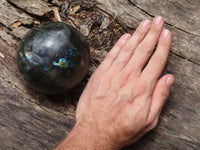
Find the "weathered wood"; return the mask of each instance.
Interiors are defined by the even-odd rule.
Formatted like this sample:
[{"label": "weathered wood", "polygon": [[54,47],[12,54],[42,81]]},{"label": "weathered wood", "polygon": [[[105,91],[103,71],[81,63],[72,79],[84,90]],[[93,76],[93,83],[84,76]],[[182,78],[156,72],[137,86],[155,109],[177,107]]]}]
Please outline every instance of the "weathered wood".
[{"label": "weathered wood", "polygon": [[[11,27],[15,22],[20,22],[24,25],[29,25],[33,24],[33,18],[23,12],[16,9],[6,1],[2,0],[0,2],[0,23],[4,25],[0,28],[0,71],[1,69],[0,78],[0,143],[0,149],[4,150],[11,149],[53,149],[68,133],[73,126],[75,122],[74,117],[74,107],[71,107],[65,103],[63,107],[68,109],[63,110],[62,113],[55,111],[59,104],[52,102],[52,103],[48,101],[49,98],[41,94],[34,91],[31,92],[19,75],[17,68],[16,61],[16,46],[18,43],[16,37],[21,39],[29,29],[23,26],[13,29]],[[62,107],[58,107],[61,109]],[[67,105],[68,107],[64,106]]]},{"label": "weathered wood", "polygon": [[[200,146],[200,112],[199,108],[200,104],[199,100],[200,98],[200,56],[199,18],[199,10],[198,0],[190,1],[185,0],[180,2],[177,0],[164,1],[152,0],[143,0],[139,1],[131,0],[98,0],[98,8],[113,16],[130,34],[136,28],[140,21],[146,18],[152,19],[152,16],[158,15],[162,15],[166,18],[166,22],[165,26],[171,30],[173,34],[173,41],[170,56],[164,73],[172,73],[177,77],[169,98],[162,113],[158,127],[148,134],[135,144],[130,147],[124,149],[153,150],[175,149],[180,150],[198,150]],[[22,0],[8,0],[10,3],[5,0],[0,0],[0,134],[0,149],[27,149],[25,150],[34,149],[40,150],[47,149],[51,149],[57,145],[66,135],[75,123],[75,105],[87,80],[77,87],[78,90],[74,89],[67,94],[50,96],[39,93],[26,86],[26,84],[19,75],[16,64],[16,47],[19,41],[29,29],[27,27],[33,26],[35,17],[40,18],[51,11],[48,3],[43,0],[32,1]],[[106,51],[99,51],[93,48],[92,49],[95,53],[94,57],[101,62],[107,53]],[[15,30],[12,25],[18,22],[22,23]],[[103,32],[108,34],[105,28]],[[15,8],[16,5],[19,9]],[[93,70],[92,66],[90,69]]]},{"label": "weathered wood", "polygon": [[199,18],[200,10],[200,1],[198,0],[191,0],[193,1],[185,0],[178,1],[176,0],[168,0],[168,2],[164,1],[156,0],[130,0],[134,5],[143,11],[147,12],[148,14],[153,16],[160,15],[166,18],[166,22],[186,32],[196,35],[200,36],[200,30],[199,26],[200,22]]},{"label": "weathered wood", "polygon": [[[197,1],[184,3],[173,0],[173,2],[182,5],[182,9],[187,13],[181,15],[181,11],[177,17],[176,14],[177,10],[175,6],[164,8],[166,6],[173,6],[172,0],[168,2],[162,1],[158,1],[156,0],[152,2],[147,0],[137,1],[112,0],[108,1],[104,0],[96,0],[99,2],[98,7],[114,17],[117,17],[118,21],[129,31],[136,28],[140,21],[146,18],[152,19],[152,16],[157,15],[164,15],[167,23],[164,25],[172,31],[173,37],[171,52],[165,71],[165,73],[173,73],[177,79],[172,89],[170,96],[161,116],[158,127],[134,145],[126,149],[142,150],[173,149],[181,150],[186,149],[198,150],[200,146],[200,109],[199,111],[200,103],[199,101],[200,97],[200,56],[200,37],[193,34],[199,34],[199,17],[191,16],[193,23],[187,22],[190,13],[187,9],[191,8],[194,14],[199,12],[200,4],[193,8]],[[182,19],[176,20],[175,18],[182,15]],[[175,24],[180,27],[176,29]],[[141,6],[143,10],[137,8]],[[156,3],[156,6],[152,5]]]},{"label": "weathered wood", "polygon": [[9,149],[46,149],[52,149],[57,145],[59,141],[63,139],[72,127],[74,123],[74,116],[69,114],[66,116],[62,114],[44,107],[39,102],[38,104],[36,99],[28,94],[24,88],[22,82],[21,84],[20,79],[16,73],[17,71],[15,63],[15,59],[16,51],[11,48],[8,44],[0,39],[0,43],[1,47],[0,50],[1,54],[0,61],[0,71],[1,69],[0,78],[0,140],[0,149],[4,150]]},{"label": "weathered wood", "polygon": [[[198,64],[200,64],[200,53],[199,49],[200,45],[200,36],[191,34],[179,29],[174,26],[176,25],[169,25],[168,20],[173,20],[167,16],[167,15],[169,11],[174,13],[174,17],[176,15],[174,11],[176,11],[176,9],[168,10],[164,9],[165,5],[160,5],[159,9],[160,11],[159,12],[157,8],[152,5],[148,6],[150,7],[156,11],[156,14],[149,12],[149,14],[139,9],[132,3],[130,1],[116,0],[104,1],[106,0],[97,0],[99,4],[98,5],[99,8],[105,11],[114,17],[127,29],[135,29],[141,20],[148,18],[151,19],[153,18],[148,14],[159,15],[165,13],[166,19],[167,20],[165,26],[172,31],[173,37],[171,51],[178,55],[194,62]],[[199,28],[199,24],[200,24],[198,19],[195,20],[197,21],[193,20],[193,24],[188,24],[194,28]],[[198,11],[196,12],[195,9],[194,10],[196,14],[200,9],[200,5],[196,5],[198,6]],[[146,1],[142,3],[149,4],[149,0],[146,0]],[[159,1],[157,5],[160,3],[160,4],[167,3],[163,1],[163,2]],[[192,8],[193,4],[191,1],[191,6]],[[182,3],[183,6],[187,4]],[[182,22],[186,22],[187,19]],[[197,1],[193,1],[195,2],[194,5]],[[175,18],[174,21],[172,22],[175,22]]]},{"label": "weathered wood", "polygon": [[10,45],[14,45],[16,42],[11,35],[7,34],[7,32],[5,30],[1,30],[0,33],[0,37],[6,42]]},{"label": "weathered wood", "polygon": [[18,28],[13,30],[11,33],[15,36],[21,39],[22,39],[29,30],[29,29],[26,28],[22,26]]},{"label": "weathered wood", "polygon": [[40,150],[49,149],[53,149],[58,143],[58,141],[63,139],[69,131],[73,124],[74,120],[73,118],[69,116],[67,117],[53,111],[45,109],[44,110],[38,105],[25,100],[13,91],[7,90],[9,89],[1,85],[0,85],[0,127],[1,135],[0,133],[1,145],[1,150],[14,149],[22,149],[26,150],[31,149],[42,149]]},{"label": "weathered wood", "polygon": [[31,14],[39,16],[43,16],[53,10],[47,6],[49,5],[44,1],[40,0],[29,1],[27,0],[7,0],[11,3],[17,6],[17,7],[22,9],[26,11]]},{"label": "weathered wood", "polygon": [[18,21],[22,22],[23,24],[28,25],[33,23],[33,18],[22,12],[23,13],[20,13],[13,7],[8,2],[4,0],[0,0],[0,23],[4,24],[5,26],[9,27],[14,23]]}]

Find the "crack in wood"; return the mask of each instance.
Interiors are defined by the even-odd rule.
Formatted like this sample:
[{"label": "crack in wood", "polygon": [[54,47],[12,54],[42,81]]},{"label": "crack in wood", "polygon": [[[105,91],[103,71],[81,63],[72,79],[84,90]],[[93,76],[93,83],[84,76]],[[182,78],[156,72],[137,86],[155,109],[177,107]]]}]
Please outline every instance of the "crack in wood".
[{"label": "crack in wood", "polygon": [[[23,98],[25,97],[23,96],[27,94],[18,94],[16,95],[18,96],[25,102],[29,102],[34,104],[38,106],[43,110],[49,113],[51,113],[49,112],[53,110],[52,109],[46,108],[46,107],[42,105],[38,102],[36,100],[32,100],[32,98],[28,96],[29,97]],[[11,80],[6,80],[8,79],[4,77],[0,77],[2,78],[4,82],[6,82],[15,87],[15,94],[17,89],[20,93],[24,90],[21,88]],[[73,118],[75,117],[74,114],[70,113],[71,112],[66,113],[62,113],[58,111],[56,111],[56,112],[61,114],[67,117],[71,116]],[[8,67],[7,69],[9,69]]]},{"label": "crack in wood", "polygon": [[[190,58],[189,56],[187,59],[187,57],[180,54],[174,50],[170,52],[172,53],[172,54],[177,56],[181,58],[197,65],[200,65],[200,63],[197,62],[199,61],[195,61],[191,59]],[[176,27],[166,22],[164,23],[169,26],[174,29],[174,30],[183,32],[196,37],[200,37],[191,33],[186,33],[188,32],[178,28],[174,28]],[[136,20],[140,22],[141,20],[127,12],[125,9],[126,9],[125,6],[121,5],[120,7],[123,11],[123,13],[124,13],[132,18],[132,17]],[[144,10],[144,11],[138,7],[132,2],[131,1],[132,0],[128,0],[128,2],[130,2],[132,6],[133,4],[135,8],[136,7],[139,11],[140,10],[151,17],[155,17],[154,16]],[[97,6],[98,9],[107,14],[113,18],[113,14],[112,16],[109,12],[107,12],[100,7]],[[127,31],[124,29],[128,27],[126,26],[125,28],[122,23],[117,20],[118,23],[122,26],[125,31]],[[129,28],[135,30],[135,28],[131,28],[133,27]]]},{"label": "crack in wood", "polygon": [[[75,120],[74,114],[73,114],[75,107],[67,106],[64,111],[58,111],[53,105],[58,103],[45,103],[50,99],[33,91],[26,88],[22,80],[16,72],[15,51],[11,47],[4,39],[0,38],[1,50],[5,56],[5,58],[0,58],[1,65],[0,84],[1,93],[0,94],[1,100],[0,127],[1,133],[0,137],[2,149],[50,149],[64,137],[65,135],[74,124]],[[169,97],[169,100],[166,104],[161,116],[161,120],[158,127],[152,131],[149,135],[145,135],[142,142],[138,143],[136,147],[130,149],[138,149],[143,150],[148,148],[152,150],[161,149],[197,149],[200,145],[199,133],[200,129],[198,125],[200,121],[198,114],[200,112],[198,108],[200,104],[199,99],[200,82],[199,78],[200,72],[200,65],[198,57],[198,42],[199,38],[194,38],[194,36],[177,28],[172,28],[173,26],[166,23],[173,30],[175,35],[173,48],[170,54],[166,68],[165,73],[171,73],[175,75],[176,81]],[[134,8],[137,15],[133,16],[128,10],[124,12],[129,20],[134,17],[135,22],[129,22],[134,25],[129,29],[134,29],[138,23],[140,19],[148,17],[145,12],[138,12],[139,8]],[[3,30],[8,30],[9,34],[13,35],[12,30],[7,26],[3,25]],[[113,18],[112,14],[98,8],[99,10]],[[138,17],[138,13],[143,14]],[[121,0],[121,4],[125,3]],[[37,19],[34,15],[33,19]],[[116,21],[120,23],[120,19]],[[185,38],[188,34],[189,38]],[[69,104],[66,102],[67,104],[62,107],[64,107]],[[104,3],[109,2],[105,0]],[[63,99],[67,101],[66,97]]]},{"label": "crack in wood", "polygon": [[[114,17],[112,15],[101,8],[97,6],[95,7],[101,12],[109,16],[109,17],[114,19]],[[126,28],[124,28],[124,27],[117,19],[116,17],[115,20],[119,25],[121,25],[123,31],[128,32]],[[136,29],[134,28],[130,28],[134,30]]]},{"label": "crack in wood", "polygon": [[[129,0],[128,1],[128,2],[138,9],[140,10],[151,17],[153,18],[156,17],[142,8],[136,5],[133,1]],[[191,35],[195,36],[200,37],[200,35],[197,35],[192,33],[180,28],[173,25],[165,21],[165,25],[166,24],[176,29]],[[129,15],[133,17],[133,16],[129,14]]]},{"label": "crack in wood", "polygon": [[172,53],[174,55],[186,60],[190,62],[200,66],[200,63],[198,63],[194,61],[183,56],[176,53],[172,51],[169,52]]},{"label": "crack in wood", "polygon": [[7,2],[15,8],[23,12],[33,18],[41,21],[50,21],[50,17],[45,15],[48,15],[46,14],[42,16],[39,16],[35,14],[31,13],[26,10],[22,8],[21,8],[14,3],[9,0]]}]

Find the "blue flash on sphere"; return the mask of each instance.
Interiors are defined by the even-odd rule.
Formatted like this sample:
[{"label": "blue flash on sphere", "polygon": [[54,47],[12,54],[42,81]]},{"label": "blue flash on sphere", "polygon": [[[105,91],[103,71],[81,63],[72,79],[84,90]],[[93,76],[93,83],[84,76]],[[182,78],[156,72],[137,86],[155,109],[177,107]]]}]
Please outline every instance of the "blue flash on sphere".
[{"label": "blue flash on sphere", "polygon": [[76,29],[69,25],[62,22],[46,22],[41,25],[30,30],[27,34],[22,40],[19,46],[17,56],[17,62],[20,73],[30,86],[39,91],[46,93],[60,93],[65,91],[71,88],[80,82],[86,74],[88,70],[90,57],[89,52],[89,46],[84,38]]},{"label": "blue flash on sphere", "polygon": [[65,58],[59,58],[59,61],[57,62],[53,62],[53,65],[63,68],[65,68],[69,67],[69,64],[67,59]]}]

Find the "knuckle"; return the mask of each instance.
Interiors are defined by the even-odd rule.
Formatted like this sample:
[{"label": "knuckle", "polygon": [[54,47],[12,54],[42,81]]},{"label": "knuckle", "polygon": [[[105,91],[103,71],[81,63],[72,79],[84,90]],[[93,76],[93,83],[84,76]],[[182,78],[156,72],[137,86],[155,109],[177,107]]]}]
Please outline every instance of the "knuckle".
[{"label": "knuckle", "polygon": [[124,66],[125,65],[128,63],[129,59],[128,60],[125,56],[120,59],[118,59],[119,63]]},{"label": "knuckle", "polygon": [[126,41],[121,39],[115,44],[115,48],[120,49],[123,47]]},{"label": "knuckle", "polygon": [[162,37],[161,39],[160,37],[160,48],[162,49],[166,49],[166,47],[169,47],[169,41]]},{"label": "knuckle", "polygon": [[151,55],[152,53],[152,49],[154,48],[152,48],[150,43],[148,42],[143,42],[145,43],[141,43],[139,46],[139,48],[142,53],[147,53],[145,54]]},{"label": "knuckle", "polygon": [[146,30],[142,28],[141,27],[139,31],[138,29],[135,33],[136,36],[142,37],[146,34]]},{"label": "knuckle", "polygon": [[93,72],[93,75],[92,75],[90,80],[92,84],[96,84],[99,80],[100,79],[99,72],[97,69],[94,74]]},{"label": "knuckle", "polygon": [[163,90],[161,92],[160,90],[160,94],[164,102],[166,99],[167,99],[169,94],[167,94],[169,93]]},{"label": "knuckle", "polygon": [[128,44],[123,47],[123,52],[130,53],[132,52],[132,49],[130,47],[132,46],[129,44]]},{"label": "knuckle", "polygon": [[155,35],[159,35],[161,31],[161,28],[157,26],[155,26],[151,28],[150,33],[150,34]]},{"label": "knuckle", "polygon": [[141,82],[139,82],[136,87],[138,87],[134,90],[135,92],[133,94],[134,97],[138,97],[142,95],[146,92],[147,88],[147,83],[143,81]]},{"label": "knuckle", "polygon": [[126,72],[122,72],[119,74],[119,78],[122,80],[126,80],[124,81],[128,80],[131,74],[131,73],[132,72],[127,70]]},{"label": "knuckle", "polygon": [[111,53],[108,53],[107,57],[106,55],[106,59],[115,60],[116,56]]},{"label": "knuckle", "polygon": [[158,118],[156,118],[149,126],[149,130],[155,129],[154,128],[157,126],[158,122]]},{"label": "knuckle", "polygon": [[141,84],[138,84],[138,89],[141,90],[146,90],[148,85],[146,81],[144,80],[139,83]]},{"label": "knuckle", "polygon": [[160,55],[155,55],[153,59],[154,62],[156,63],[163,64],[163,63],[165,60],[165,58]]}]

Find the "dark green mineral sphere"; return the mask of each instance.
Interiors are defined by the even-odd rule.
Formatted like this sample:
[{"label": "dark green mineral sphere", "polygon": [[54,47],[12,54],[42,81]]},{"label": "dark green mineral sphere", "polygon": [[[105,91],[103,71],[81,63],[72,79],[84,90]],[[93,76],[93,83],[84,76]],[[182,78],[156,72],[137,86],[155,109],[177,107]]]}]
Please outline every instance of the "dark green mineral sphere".
[{"label": "dark green mineral sphere", "polygon": [[30,31],[27,34],[22,40],[19,46],[17,57],[17,62],[19,70],[23,77],[28,83],[32,87],[35,89],[45,93],[60,93],[65,91],[71,88],[77,84],[83,79],[86,74],[88,70],[89,62],[89,47],[84,38],[76,29],[71,26],[61,22],[46,22],[39,26],[34,28]]}]

